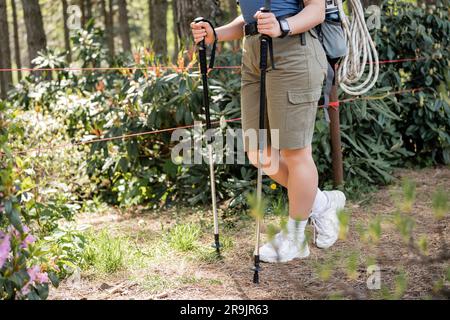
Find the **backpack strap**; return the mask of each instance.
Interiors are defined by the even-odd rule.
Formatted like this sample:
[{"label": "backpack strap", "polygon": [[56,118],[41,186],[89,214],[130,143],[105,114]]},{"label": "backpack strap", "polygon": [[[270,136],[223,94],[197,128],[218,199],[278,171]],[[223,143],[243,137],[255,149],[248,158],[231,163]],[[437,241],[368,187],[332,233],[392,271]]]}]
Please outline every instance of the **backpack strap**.
[{"label": "backpack strap", "polygon": [[326,79],[325,85],[323,89],[324,99],[324,103],[323,105],[325,116],[327,123],[330,123],[330,119],[328,110],[330,103],[330,96],[332,88],[334,82],[335,74],[334,70],[331,64],[329,62],[328,65]]},{"label": "backpack strap", "polygon": [[340,59],[332,59],[327,57],[328,63],[327,74],[324,89],[323,87],[324,101],[323,107],[325,112],[325,118],[328,123],[330,123],[330,119],[328,109],[329,111],[329,106],[335,106],[339,104],[337,103],[331,103],[330,100],[330,96],[333,85],[335,85],[336,81],[335,72],[335,68],[337,64]]},{"label": "backpack strap", "polygon": [[[301,45],[304,46],[306,45],[306,41],[305,34],[303,33],[301,33],[300,36]],[[303,0],[299,0],[299,6],[300,10],[303,10],[305,6],[304,7],[304,2]]]}]

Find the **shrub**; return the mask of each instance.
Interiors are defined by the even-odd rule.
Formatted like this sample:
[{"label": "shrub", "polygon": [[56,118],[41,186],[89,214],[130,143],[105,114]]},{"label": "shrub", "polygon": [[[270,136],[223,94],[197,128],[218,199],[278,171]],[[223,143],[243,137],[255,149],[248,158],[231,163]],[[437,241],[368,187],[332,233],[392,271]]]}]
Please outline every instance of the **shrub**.
[{"label": "shrub", "polygon": [[56,267],[51,268],[40,261],[40,256],[39,251],[34,245],[36,238],[32,235],[26,226],[22,226],[20,232],[11,225],[6,232],[0,231],[0,299],[28,299],[39,300],[47,298],[49,290],[50,278],[57,285],[57,279],[53,271]]}]

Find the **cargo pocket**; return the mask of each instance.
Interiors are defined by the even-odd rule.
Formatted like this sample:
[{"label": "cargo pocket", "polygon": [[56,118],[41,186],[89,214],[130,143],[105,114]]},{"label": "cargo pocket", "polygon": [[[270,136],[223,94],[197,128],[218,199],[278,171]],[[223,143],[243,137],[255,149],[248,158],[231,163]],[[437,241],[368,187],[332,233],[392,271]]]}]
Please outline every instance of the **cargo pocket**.
[{"label": "cargo pocket", "polygon": [[319,90],[293,90],[288,92],[288,100],[289,102],[288,109],[285,115],[286,130],[291,134],[296,135],[289,138],[296,140],[298,145],[303,147],[311,143],[314,129],[318,104],[318,100],[320,99],[321,91]]}]

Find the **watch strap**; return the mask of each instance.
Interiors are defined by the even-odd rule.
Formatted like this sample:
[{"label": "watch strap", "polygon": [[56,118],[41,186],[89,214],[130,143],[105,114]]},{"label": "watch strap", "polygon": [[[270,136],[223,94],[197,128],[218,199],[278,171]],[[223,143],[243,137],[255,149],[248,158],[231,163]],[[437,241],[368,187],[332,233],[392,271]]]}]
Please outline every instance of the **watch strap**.
[{"label": "watch strap", "polygon": [[[278,37],[280,38],[284,38],[289,35],[290,32],[289,25],[286,19],[282,18],[284,19],[278,19],[279,25],[280,23],[280,27],[282,34]],[[287,25],[288,27],[288,29],[287,29],[283,26]]]}]

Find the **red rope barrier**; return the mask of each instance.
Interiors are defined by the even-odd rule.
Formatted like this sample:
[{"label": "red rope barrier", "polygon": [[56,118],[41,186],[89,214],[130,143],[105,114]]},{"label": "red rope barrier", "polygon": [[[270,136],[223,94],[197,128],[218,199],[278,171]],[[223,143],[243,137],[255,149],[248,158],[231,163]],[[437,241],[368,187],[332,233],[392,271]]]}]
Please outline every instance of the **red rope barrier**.
[{"label": "red rope barrier", "polygon": [[[86,145],[95,143],[112,141],[114,140],[127,139],[135,137],[157,134],[161,133],[170,132],[181,129],[186,129],[193,128],[195,125],[187,125],[183,126],[155,130],[151,131],[134,133],[111,137],[95,139],[86,141],[78,141],[80,142],[62,144],[54,146],[49,146],[45,148],[33,148],[26,151],[18,152],[12,155],[24,155],[28,154],[32,152],[43,151],[53,151],[56,149],[62,149],[68,147],[74,147],[82,145]],[[388,96],[396,95],[406,93],[412,93],[424,90],[423,88],[416,88],[412,89],[408,89],[390,92],[382,96],[364,97],[359,97],[341,100],[336,102],[332,102],[328,105],[334,108],[338,108],[341,103],[347,103],[355,101],[372,100],[378,100],[386,98]],[[234,118],[232,119],[224,120],[228,123],[236,122],[241,120],[241,118]],[[221,121],[214,121],[213,124],[217,124]],[[318,108],[322,108],[325,106],[322,105]],[[0,155],[4,155],[1,152]]]},{"label": "red rope barrier", "polygon": [[[174,66],[149,66],[147,67],[106,67],[68,68],[35,68],[37,69],[29,68],[4,68],[0,69],[0,72],[42,72],[46,71],[53,72],[61,72],[65,71],[67,72],[71,71],[75,72],[92,71],[137,71],[139,70],[146,71],[169,70],[180,71],[196,70],[200,69],[196,66],[188,66],[184,67]],[[379,61],[379,64],[390,64],[406,62],[410,62],[424,60],[437,60],[433,59],[424,57],[417,57],[415,58],[410,58],[390,60],[385,60]],[[230,66],[217,66],[212,69],[214,70],[232,70],[241,69],[241,66],[237,65]]]},{"label": "red rope barrier", "polygon": [[[424,57],[417,57],[415,58],[408,58],[392,60],[385,60],[379,61],[379,64],[391,64],[396,63],[409,62],[425,60],[428,60],[428,58]],[[435,59],[429,59],[432,60],[437,60]]]},{"label": "red rope barrier", "polygon": [[[135,137],[157,134],[161,133],[170,132],[177,130],[193,128],[196,125],[184,125],[186,126],[181,126],[163,129],[154,130],[150,131],[134,133],[117,136],[90,140],[85,141],[81,141],[73,143],[67,143],[54,146],[49,146],[45,148],[33,148],[26,151],[15,153],[12,154],[16,155],[22,155],[38,151],[46,150],[46,151],[58,149],[62,149],[68,147],[74,147],[82,145],[94,144],[95,143],[112,141],[114,140],[127,139]],[[224,121],[228,123],[240,121],[242,119],[240,118],[230,119]],[[211,124],[216,124],[220,123],[220,121],[215,121]],[[202,123],[201,126],[205,126]]]},{"label": "red rope barrier", "polygon": [[[16,72],[20,71],[25,72],[42,72],[46,71],[57,72],[67,72],[71,71],[75,72],[90,71],[136,71],[140,70],[145,71],[171,70],[176,71],[181,71],[196,70],[200,69],[196,66],[179,67],[177,66],[149,66],[147,67],[98,67],[76,68],[70,68],[72,67],[64,68],[18,68],[4,69],[0,69],[0,72]],[[242,66],[217,66],[213,68],[214,70],[229,69],[240,69]]]}]

